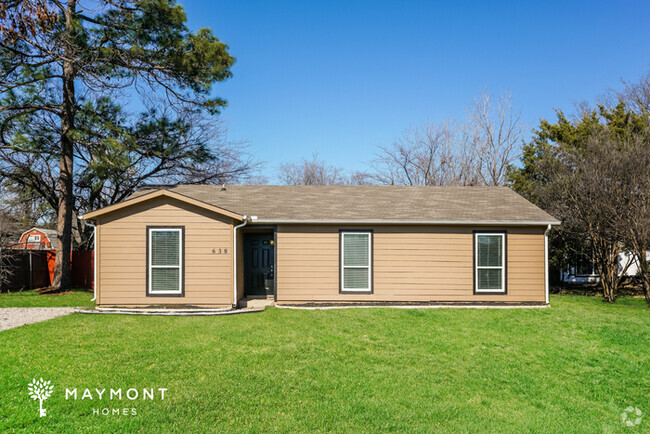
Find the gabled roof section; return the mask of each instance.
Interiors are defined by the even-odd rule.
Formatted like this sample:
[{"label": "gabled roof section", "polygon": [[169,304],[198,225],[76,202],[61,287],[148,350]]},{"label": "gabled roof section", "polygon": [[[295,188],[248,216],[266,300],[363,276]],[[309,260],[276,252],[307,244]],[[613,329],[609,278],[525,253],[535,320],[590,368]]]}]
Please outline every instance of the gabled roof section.
[{"label": "gabled roof section", "polygon": [[57,231],[53,229],[49,229],[36,227],[33,227],[28,230],[22,233],[19,239],[22,239],[25,235],[26,234],[33,231],[37,231],[42,233],[47,236],[50,241],[58,239],[57,238]]},{"label": "gabled roof section", "polygon": [[431,224],[447,225],[454,224],[477,225],[537,225],[560,224],[557,220],[507,187],[423,187],[401,186],[284,186],[262,185],[228,185],[224,187],[216,185],[174,185],[144,187],[131,197],[137,198],[155,191],[175,192],[211,205],[232,211],[238,214],[258,217],[250,223],[267,224],[294,223],[315,224]]},{"label": "gabled roof section", "polygon": [[24,236],[30,232],[36,231],[44,234],[47,238],[50,244],[53,249],[57,249],[58,245],[58,240],[57,231],[54,229],[50,229],[35,227],[33,227],[28,230],[22,233],[18,239],[20,243]]},{"label": "gabled roof section", "polygon": [[140,203],[156,198],[165,197],[171,198],[232,218],[238,220],[243,220],[243,216],[228,210],[181,193],[165,189],[152,190],[145,191],[140,194],[133,195],[125,201],[115,204],[84,214],[83,217],[86,221],[95,219],[99,216],[107,214]]}]

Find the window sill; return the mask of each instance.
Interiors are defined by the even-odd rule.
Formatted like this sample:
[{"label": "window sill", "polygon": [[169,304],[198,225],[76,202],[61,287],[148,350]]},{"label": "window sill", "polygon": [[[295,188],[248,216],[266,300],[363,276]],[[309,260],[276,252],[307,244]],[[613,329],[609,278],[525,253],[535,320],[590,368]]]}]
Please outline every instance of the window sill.
[{"label": "window sill", "polygon": [[351,290],[343,289],[339,291],[342,294],[365,294],[369,295],[373,293],[374,292],[370,289],[364,290]]}]

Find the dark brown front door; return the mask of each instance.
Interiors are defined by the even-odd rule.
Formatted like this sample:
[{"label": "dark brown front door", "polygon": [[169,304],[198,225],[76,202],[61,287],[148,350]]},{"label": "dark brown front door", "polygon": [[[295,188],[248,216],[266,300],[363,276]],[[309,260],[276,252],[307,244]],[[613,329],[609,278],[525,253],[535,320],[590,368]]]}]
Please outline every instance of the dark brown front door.
[{"label": "dark brown front door", "polygon": [[274,255],[273,234],[258,234],[250,233],[244,235],[244,290],[245,296],[272,296],[274,293]]}]

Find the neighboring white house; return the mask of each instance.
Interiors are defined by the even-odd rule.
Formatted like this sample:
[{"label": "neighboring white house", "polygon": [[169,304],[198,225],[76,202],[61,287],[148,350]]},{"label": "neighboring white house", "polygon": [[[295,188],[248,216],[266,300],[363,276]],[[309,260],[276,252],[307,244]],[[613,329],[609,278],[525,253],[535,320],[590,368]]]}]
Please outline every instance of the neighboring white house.
[{"label": "neighboring white house", "polygon": [[[593,260],[591,260],[587,257],[583,257],[576,265],[569,267],[568,270],[561,272],[561,280],[566,283],[598,283],[600,279]],[[619,275],[622,273],[626,265],[629,265],[625,273],[626,276],[636,276],[639,272],[639,265],[631,252],[623,252],[618,255],[618,263]],[[650,251],[646,251],[646,261],[650,261]]]}]

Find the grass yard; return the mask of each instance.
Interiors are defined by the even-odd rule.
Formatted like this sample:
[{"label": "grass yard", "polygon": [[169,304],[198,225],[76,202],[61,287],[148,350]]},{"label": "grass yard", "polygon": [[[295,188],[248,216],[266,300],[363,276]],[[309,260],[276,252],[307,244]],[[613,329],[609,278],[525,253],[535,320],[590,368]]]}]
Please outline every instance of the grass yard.
[{"label": "grass yard", "polygon": [[0,308],[7,307],[94,307],[94,302],[89,301],[93,298],[93,293],[86,290],[74,290],[64,293],[43,295],[35,291],[23,291],[8,293],[0,293]]},{"label": "grass yard", "polygon": [[[112,432],[123,431],[374,431],[378,430],[468,432],[650,432],[650,311],[641,299],[619,299],[615,305],[604,305],[598,297],[553,296],[551,309],[484,310],[454,309],[410,310],[385,308],[308,311],[269,309],[259,314],[212,317],[156,317],[77,314],[1,332],[0,397],[0,430],[63,432],[81,430]],[[84,389],[168,388],[164,400],[112,400],[80,399]],[[48,415],[39,419],[38,402],[28,398],[27,385],[35,377],[53,381],[54,393],[43,403]],[[621,421],[621,412],[629,405],[643,410],[642,424],[628,429]],[[93,415],[93,409],[136,409],[137,415]],[[65,388],[78,388],[78,400],[65,400]]]}]

